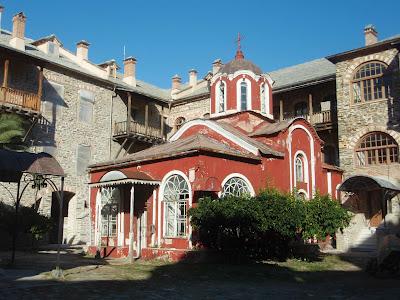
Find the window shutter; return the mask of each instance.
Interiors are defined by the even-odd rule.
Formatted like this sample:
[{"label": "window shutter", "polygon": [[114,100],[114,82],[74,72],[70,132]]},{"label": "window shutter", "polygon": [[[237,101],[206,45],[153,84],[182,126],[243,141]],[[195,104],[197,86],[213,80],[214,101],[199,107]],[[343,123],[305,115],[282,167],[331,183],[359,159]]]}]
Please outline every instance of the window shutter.
[{"label": "window shutter", "polygon": [[79,120],[87,123],[91,123],[93,120],[93,115],[94,99],[94,95],[92,92],[84,90],[80,90],[79,93],[79,99],[80,97],[79,106]]},{"label": "window shutter", "polygon": [[90,146],[82,145],[78,145],[77,154],[77,165],[76,169],[77,171],[77,175],[82,175],[86,173],[86,169],[90,162],[91,156],[91,151]]}]

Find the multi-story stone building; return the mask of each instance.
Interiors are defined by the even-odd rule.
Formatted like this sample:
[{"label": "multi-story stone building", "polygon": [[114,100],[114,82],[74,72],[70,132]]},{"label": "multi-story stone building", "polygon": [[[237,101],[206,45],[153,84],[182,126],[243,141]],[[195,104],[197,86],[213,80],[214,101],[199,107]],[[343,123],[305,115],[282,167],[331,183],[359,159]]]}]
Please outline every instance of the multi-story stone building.
[{"label": "multi-story stone building", "polygon": [[[12,32],[0,30],[0,79],[2,83],[0,101],[2,112],[11,111],[25,116],[32,126],[26,139],[32,151],[44,151],[53,155],[60,163],[68,175],[66,182],[67,202],[64,212],[64,236],[66,241],[72,243],[88,241],[91,234],[88,224],[89,208],[89,193],[86,167],[90,164],[117,159],[168,140],[185,122],[198,119],[218,118],[218,107],[211,102],[211,86],[216,80],[235,73],[219,59],[213,62],[208,73],[199,79],[196,70],[189,70],[187,83],[183,83],[180,76],[174,75],[170,89],[163,89],[139,80],[136,75],[136,60],[132,57],[123,59],[123,71],[119,72],[119,66],[114,59],[96,65],[89,60],[89,43],[85,41],[78,42],[75,54],[64,48],[60,40],[54,34],[34,41],[24,36],[26,18],[22,13],[14,16]],[[366,43],[363,47],[301,64],[269,72],[255,71],[267,75],[271,80],[270,106],[260,107],[269,118],[281,121],[302,117],[311,123],[324,143],[322,152],[324,162],[344,169],[344,179],[354,175],[369,175],[399,186],[399,122],[400,114],[399,93],[399,36],[379,41],[375,30],[371,25],[365,28]],[[381,189],[377,187],[363,195],[359,191],[345,195],[342,201],[352,207],[357,206],[357,224],[342,241],[343,249],[351,247],[346,241],[357,240],[362,229],[380,226],[384,215],[398,212],[398,200],[388,200],[388,208],[377,206],[374,200]],[[37,198],[27,197],[26,204],[30,205],[37,202],[42,212],[58,217],[55,209],[51,209],[53,198],[50,191],[41,191]],[[5,194],[1,194],[2,200],[7,201]]]}]

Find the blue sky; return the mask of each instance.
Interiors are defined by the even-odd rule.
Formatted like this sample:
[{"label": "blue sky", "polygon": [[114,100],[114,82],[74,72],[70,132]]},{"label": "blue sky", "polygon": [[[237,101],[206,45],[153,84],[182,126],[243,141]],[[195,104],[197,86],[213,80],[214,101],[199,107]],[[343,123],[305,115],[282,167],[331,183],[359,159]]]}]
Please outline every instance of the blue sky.
[{"label": "blue sky", "polygon": [[200,78],[210,69],[212,61],[220,57],[225,63],[233,58],[235,51],[235,39],[239,31],[244,37],[242,48],[246,57],[258,65],[266,72],[362,46],[364,42],[363,31],[364,26],[370,23],[375,25],[379,33],[379,38],[386,38],[400,33],[400,1],[351,1],[243,1],[188,1],[152,1],[50,0],[0,0],[5,9],[2,20],[2,28],[11,29],[11,18],[16,13],[22,11],[28,16],[26,34],[34,39],[55,33],[67,48],[74,51],[77,40],[85,39],[91,43],[89,57],[93,62],[98,63],[113,58],[122,66],[123,48],[125,44],[127,56],[131,55],[137,58],[137,78],[166,88],[170,87],[171,77],[178,73],[184,81],[188,81],[188,69],[198,69]]}]

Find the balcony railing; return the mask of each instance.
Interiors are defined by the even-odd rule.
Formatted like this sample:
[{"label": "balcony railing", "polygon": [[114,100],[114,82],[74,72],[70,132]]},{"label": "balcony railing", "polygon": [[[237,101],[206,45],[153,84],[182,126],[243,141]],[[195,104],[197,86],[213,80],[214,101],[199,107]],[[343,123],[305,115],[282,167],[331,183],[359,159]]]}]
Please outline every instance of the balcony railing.
[{"label": "balcony railing", "polygon": [[329,109],[329,111],[316,112],[311,115],[308,114],[300,116],[296,116],[293,114],[284,114],[284,119],[287,120],[293,119],[297,117],[301,117],[305,119],[311,123],[312,125],[316,125],[331,124],[333,123],[332,113]]},{"label": "balcony railing", "polygon": [[38,112],[40,111],[40,101],[41,101],[40,97],[36,94],[23,91],[7,87],[0,87],[0,106],[2,103],[6,103],[21,107],[22,108],[29,109]]},{"label": "balcony railing", "polygon": [[163,133],[162,133],[160,128],[158,128],[151,126],[142,124],[135,121],[131,121],[129,127],[127,126],[128,122],[127,121],[123,121],[121,122],[115,122],[114,131],[114,136],[128,135],[131,134],[137,135],[154,139],[163,139]]}]

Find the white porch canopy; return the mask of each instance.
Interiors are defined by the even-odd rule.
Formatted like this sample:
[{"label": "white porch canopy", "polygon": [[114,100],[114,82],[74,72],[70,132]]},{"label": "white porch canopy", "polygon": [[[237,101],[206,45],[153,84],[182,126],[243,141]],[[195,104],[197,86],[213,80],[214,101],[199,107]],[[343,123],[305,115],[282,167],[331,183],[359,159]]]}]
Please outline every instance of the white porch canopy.
[{"label": "white porch canopy", "polygon": [[89,186],[97,188],[102,187],[108,187],[117,185],[132,184],[160,185],[160,181],[155,180],[147,174],[143,172],[137,171],[127,171],[111,171],[107,173],[101,178],[99,182],[93,183],[89,183]]}]

